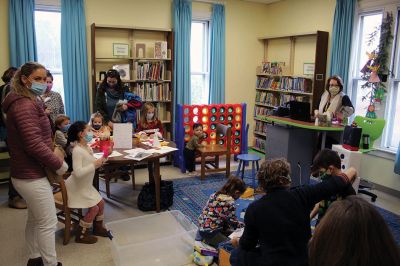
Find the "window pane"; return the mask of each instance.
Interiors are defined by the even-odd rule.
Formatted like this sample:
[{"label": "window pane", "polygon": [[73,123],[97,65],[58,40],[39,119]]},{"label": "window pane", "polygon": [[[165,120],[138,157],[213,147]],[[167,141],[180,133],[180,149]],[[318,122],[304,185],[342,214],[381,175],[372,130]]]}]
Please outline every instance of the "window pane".
[{"label": "window pane", "polygon": [[370,34],[380,27],[382,20],[382,13],[378,13],[380,14],[366,15],[361,18],[360,41],[360,46],[358,50],[359,52],[359,61],[357,65],[357,69],[356,73],[357,76],[361,76],[360,71],[367,62],[368,58],[367,52],[370,53],[376,49],[379,43],[380,34],[379,30],[373,42],[367,43],[370,38]]},{"label": "window pane", "polygon": [[206,59],[205,54],[205,45],[204,47],[205,39],[205,23],[199,22],[193,22],[192,24],[191,35],[191,72],[205,72],[204,65]]},{"label": "window pane", "polygon": [[208,97],[209,93],[208,86],[208,75],[202,74],[192,74],[191,77],[191,104],[208,104]]},{"label": "window pane", "polygon": [[[366,82],[363,80],[356,80],[353,89],[356,89],[356,102],[352,104],[355,106],[355,115],[365,116],[367,112],[367,109],[370,103],[369,98],[370,100],[369,95],[367,95],[370,91],[369,87],[364,89],[360,87]],[[363,97],[367,98],[363,100]]]},{"label": "window pane", "polygon": [[52,73],[53,77],[53,91],[59,92],[64,102],[64,94],[62,70],[61,51],[61,13],[53,11],[35,11],[35,23],[36,41],[38,57],[38,61],[42,64]]}]

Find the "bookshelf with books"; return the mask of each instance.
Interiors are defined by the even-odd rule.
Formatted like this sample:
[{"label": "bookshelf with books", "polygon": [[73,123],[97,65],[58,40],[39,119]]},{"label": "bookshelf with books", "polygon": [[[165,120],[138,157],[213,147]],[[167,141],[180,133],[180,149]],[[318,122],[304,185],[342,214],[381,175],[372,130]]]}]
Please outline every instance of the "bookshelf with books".
[{"label": "bookshelf with books", "polygon": [[[136,94],[142,98],[143,102],[150,102],[154,104],[157,109],[158,115],[163,124],[166,138],[172,139],[172,122],[171,124],[173,105],[173,34],[171,29],[163,29],[132,27],[104,25],[93,24],[91,26],[91,55],[92,99],[93,105],[96,94],[96,89],[104,77],[104,72],[110,69],[115,69],[119,71],[123,83],[129,86],[130,91]],[[140,116],[140,111],[136,114]]]},{"label": "bookshelf with books", "polygon": [[261,65],[256,69],[256,85],[255,83],[256,94],[254,108],[254,119],[255,121],[253,146],[256,151],[266,152],[265,141],[267,134],[267,122],[260,119],[263,116],[272,114],[274,109],[285,105],[292,100],[309,102],[311,106],[311,110],[317,109],[325,85],[328,41],[328,32],[319,31],[301,34],[262,37],[258,39],[263,43],[264,51],[264,57],[261,61]]}]

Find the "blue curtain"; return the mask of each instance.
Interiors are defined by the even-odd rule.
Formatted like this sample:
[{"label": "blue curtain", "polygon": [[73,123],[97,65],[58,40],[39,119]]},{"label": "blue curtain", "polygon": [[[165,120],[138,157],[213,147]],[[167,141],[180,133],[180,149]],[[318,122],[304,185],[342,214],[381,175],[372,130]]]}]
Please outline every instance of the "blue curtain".
[{"label": "blue curtain", "polygon": [[174,118],[174,124],[175,124],[177,112],[176,112],[178,104],[190,104],[191,100],[191,83],[190,60],[191,25],[192,21],[192,3],[188,0],[173,0],[173,15],[174,37],[174,104],[173,108]]},{"label": "blue curtain", "polygon": [[209,103],[214,104],[225,103],[225,10],[224,5],[218,4],[213,4],[211,24],[210,51],[210,71],[209,94]]},{"label": "blue curtain", "polygon": [[89,112],[88,69],[87,61],[86,38],[86,26],[84,0],[61,0],[61,49],[63,73],[63,78],[66,112],[70,117],[72,121],[82,120],[83,121],[88,121],[90,116]]},{"label": "blue curtain", "polygon": [[399,146],[396,157],[394,171],[395,173],[400,175],[400,143]]},{"label": "blue curtain", "polygon": [[37,56],[36,41],[34,17],[35,5],[35,0],[9,0],[9,34],[10,56],[10,66],[18,67],[29,61],[37,61]]},{"label": "blue curtain", "polygon": [[330,70],[329,75],[339,75],[343,79],[344,85],[344,92],[347,92],[348,77],[350,60],[351,48],[352,31],[353,27],[353,22],[357,0],[336,0],[336,6],[333,25],[332,41],[330,59]]}]

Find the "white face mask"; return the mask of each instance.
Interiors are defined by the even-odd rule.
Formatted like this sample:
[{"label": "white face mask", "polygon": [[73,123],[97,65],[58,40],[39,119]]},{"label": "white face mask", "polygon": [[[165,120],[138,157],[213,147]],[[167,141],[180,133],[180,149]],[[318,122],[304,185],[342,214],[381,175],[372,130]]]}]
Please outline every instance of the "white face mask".
[{"label": "white face mask", "polygon": [[340,91],[340,87],[338,86],[329,86],[329,92],[332,96],[336,96]]},{"label": "white face mask", "polygon": [[154,113],[147,113],[146,116],[147,120],[149,120],[149,121],[153,119],[154,115]]}]

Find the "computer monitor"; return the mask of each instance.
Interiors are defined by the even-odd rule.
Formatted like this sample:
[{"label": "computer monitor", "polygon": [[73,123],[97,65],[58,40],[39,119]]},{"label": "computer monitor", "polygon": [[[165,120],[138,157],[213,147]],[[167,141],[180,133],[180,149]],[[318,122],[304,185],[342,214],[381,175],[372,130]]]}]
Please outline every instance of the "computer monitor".
[{"label": "computer monitor", "polygon": [[310,103],[308,102],[291,101],[290,104],[290,118],[295,120],[306,121],[304,122],[309,122],[311,121],[310,110]]}]

